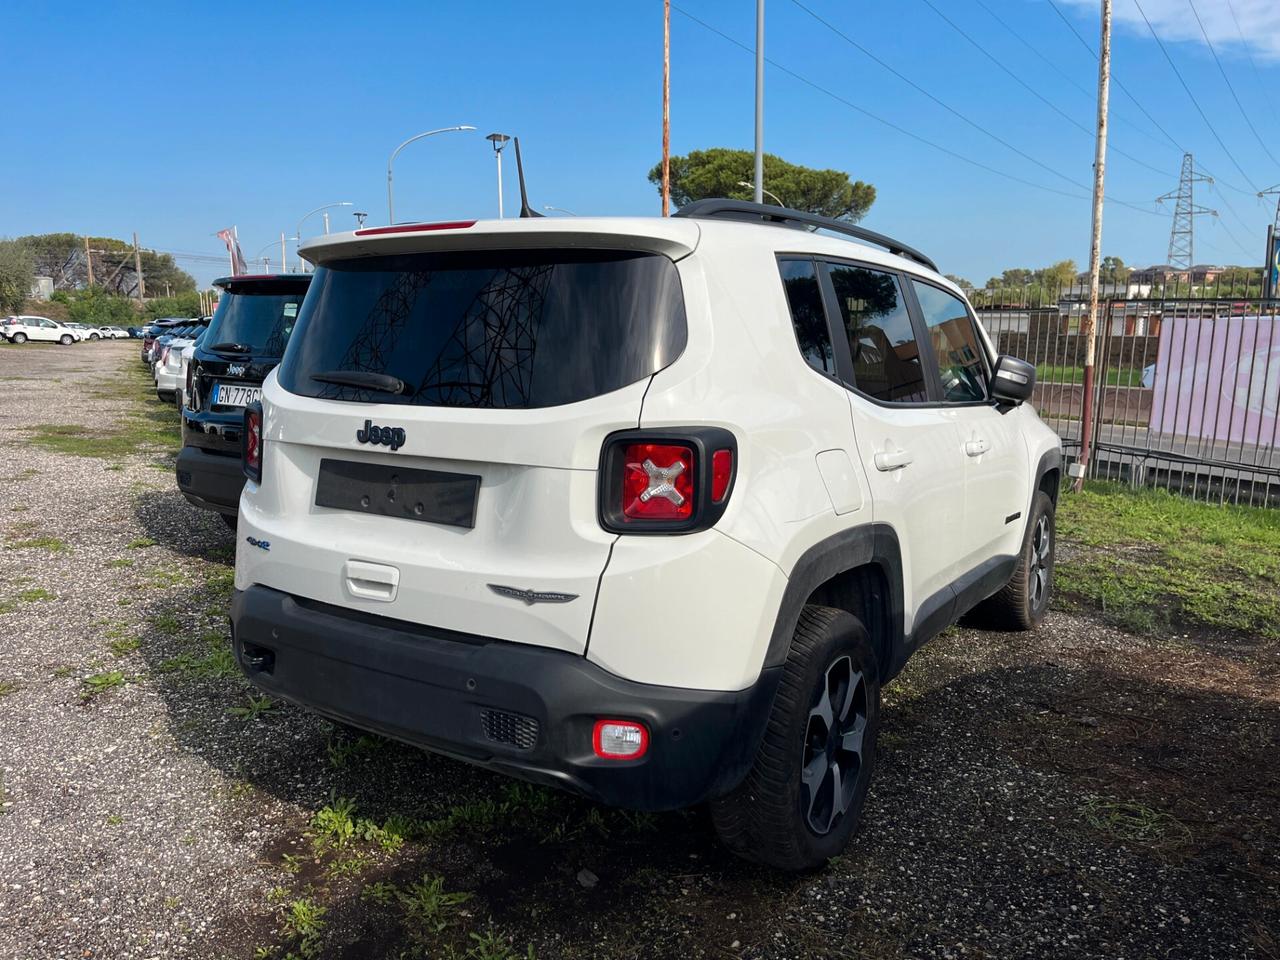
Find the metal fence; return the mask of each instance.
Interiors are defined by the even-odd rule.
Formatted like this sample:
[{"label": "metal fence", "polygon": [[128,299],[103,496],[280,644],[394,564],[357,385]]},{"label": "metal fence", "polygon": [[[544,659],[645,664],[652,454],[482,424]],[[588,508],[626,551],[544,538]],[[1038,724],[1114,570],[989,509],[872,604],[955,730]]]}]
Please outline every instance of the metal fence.
[{"label": "metal fence", "polygon": [[[1280,301],[1241,296],[1190,296],[1170,288],[1167,295],[1104,299],[1099,305],[1096,351],[1093,439],[1088,475],[1163,488],[1200,499],[1280,508]],[[1042,417],[1060,433],[1069,462],[1080,459],[1086,341],[1079,333],[1088,303],[1078,289],[1047,292],[1024,291],[982,291],[973,297],[977,312],[1000,352],[1025,358],[1037,366],[1037,386],[1032,399]]]}]

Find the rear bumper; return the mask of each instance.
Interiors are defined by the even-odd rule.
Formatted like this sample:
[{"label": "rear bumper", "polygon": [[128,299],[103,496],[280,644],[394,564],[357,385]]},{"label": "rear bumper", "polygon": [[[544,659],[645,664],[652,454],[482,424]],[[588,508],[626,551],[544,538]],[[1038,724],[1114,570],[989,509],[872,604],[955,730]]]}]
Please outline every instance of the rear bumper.
[{"label": "rear bumper", "polygon": [[[300,599],[261,585],[235,592],[231,613],[234,654],[250,680],[264,691],[338,720],[519,778],[572,791],[611,805],[651,811],[681,808],[727,792],[745,776],[761,739],[780,674],[777,668],[766,670],[750,688],[730,692],[691,690],[625,681],[573,653],[436,630]],[[592,753],[592,729],[597,718],[639,719],[649,727],[650,743],[646,756],[634,761],[604,761]]]},{"label": "rear bumper", "polygon": [[211,454],[192,446],[184,446],[177,457],[176,476],[179,488],[188,501],[199,507],[234,516],[238,511],[239,498],[245,482],[240,457]]}]

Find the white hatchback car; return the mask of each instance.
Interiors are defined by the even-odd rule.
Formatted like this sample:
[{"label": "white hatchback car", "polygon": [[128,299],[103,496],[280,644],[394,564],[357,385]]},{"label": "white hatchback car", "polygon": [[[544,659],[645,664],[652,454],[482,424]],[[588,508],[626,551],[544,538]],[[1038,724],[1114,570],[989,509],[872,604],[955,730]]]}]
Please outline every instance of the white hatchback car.
[{"label": "white hatchback car", "polygon": [[777,207],[708,199],[665,219],[528,219],[380,227],[314,238],[301,251],[317,268],[281,365],[265,379],[262,402],[247,409],[232,619],[235,657],[255,685],[328,716],[512,775],[632,809],[665,810],[710,801],[716,831],[733,851],[785,870],[813,867],[842,851],[858,822],[876,752],[881,687],[924,642],[975,606],[999,628],[1030,629],[1045,614],[1053,575],[1055,506],[1062,466],[1059,440],[1029,405],[1035,368],[995,351],[960,291],[921,253],[872,231]]},{"label": "white hatchback car", "polygon": [[67,345],[84,340],[84,334],[66,324],[45,317],[23,315],[8,318],[0,328],[6,338],[12,343],[19,344],[29,342],[53,342]]}]

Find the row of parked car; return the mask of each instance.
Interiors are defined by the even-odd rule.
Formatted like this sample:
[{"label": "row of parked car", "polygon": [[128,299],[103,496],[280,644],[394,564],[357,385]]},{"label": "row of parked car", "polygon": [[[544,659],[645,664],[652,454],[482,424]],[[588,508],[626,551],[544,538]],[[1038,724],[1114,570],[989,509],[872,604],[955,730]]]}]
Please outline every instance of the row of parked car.
[{"label": "row of parked car", "polygon": [[972,609],[1001,630],[1031,629],[1045,615],[1053,578],[1056,503],[1063,467],[1059,440],[1029,405],[1036,368],[995,350],[961,291],[923,254],[889,237],[799,211],[727,200],[704,200],[669,218],[568,218],[397,224],[314,238],[300,248],[315,274],[226,277],[215,316],[155,330],[143,343],[160,394],[180,397],[183,444],[175,469],[181,493],[237,530],[231,640],[237,662],[257,687],[338,720],[518,777],[636,810],[665,810],[709,802],[718,835],[736,853],[784,869],[811,869],[843,851],[858,823],[877,751],[880,691],[918,647]]},{"label": "row of parked car", "polygon": [[76,322],[63,322],[40,316],[26,315],[16,315],[0,319],[0,337],[14,344],[21,344],[29,342],[48,342],[68,345],[78,342],[128,338],[140,336],[138,328],[123,328],[116,326],[92,326]]}]

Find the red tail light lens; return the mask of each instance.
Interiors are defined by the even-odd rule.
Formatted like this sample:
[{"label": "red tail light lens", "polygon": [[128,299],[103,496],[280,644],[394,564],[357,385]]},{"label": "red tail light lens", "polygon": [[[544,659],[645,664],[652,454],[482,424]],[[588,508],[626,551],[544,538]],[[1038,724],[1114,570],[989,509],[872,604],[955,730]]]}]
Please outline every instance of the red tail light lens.
[{"label": "red tail light lens", "polygon": [[244,415],[242,439],[242,467],[247,478],[260,483],[262,475],[262,457],[263,443],[262,432],[263,418],[261,405],[256,403],[246,407]]},{"label": "red tail light lens", "polygon": [[162,351],[160,357],[160,362],[163,366],[166,363],[170,352],[170,346],[165,346]]},{"label": "red tail light lens", "polygon": [[695,500],[695,462],[692,447],[671,444],[637,443],[625,447],[622,498],[622,517],[632,520],[686,520],[693,516]]},{"label": "red tail light lens", "polygon": [[733,476],[733,451],[729,449],[721,449],[715,451],[712,457],[712,476],[711,497],[713,503],[720,503],[725,499]]}]

